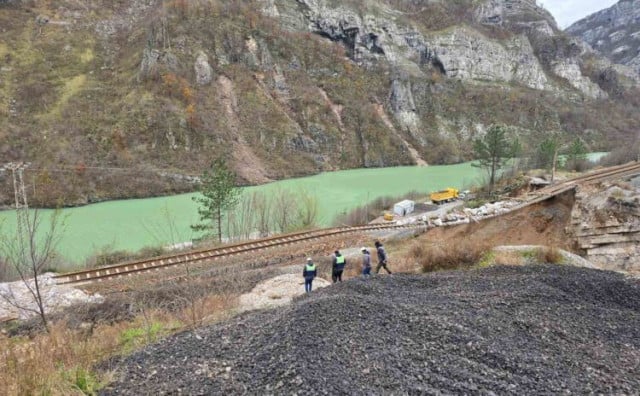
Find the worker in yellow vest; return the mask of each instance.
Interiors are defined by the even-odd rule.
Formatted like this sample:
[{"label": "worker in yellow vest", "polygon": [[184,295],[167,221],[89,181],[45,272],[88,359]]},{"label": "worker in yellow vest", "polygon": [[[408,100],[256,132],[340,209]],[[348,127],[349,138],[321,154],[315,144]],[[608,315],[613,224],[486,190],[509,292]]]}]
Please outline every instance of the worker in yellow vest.
[{"label": "worker in yellow vest", "polygon": [[334,283],[338,282],[338,281],[342,282],[342,274],[346,265],[346,260],[344,256],[337,250],[336,250],[333,257],[332,262],[332,278]]},{"label": "worker in yellow vest", "polygon": [[305,292],[310,293],[312,289],[312,283],[317,274],[316,266],[313,262],[311,258],[307,258],[307,262],[304,268],[303,272],[303,276],[305,280]]}]

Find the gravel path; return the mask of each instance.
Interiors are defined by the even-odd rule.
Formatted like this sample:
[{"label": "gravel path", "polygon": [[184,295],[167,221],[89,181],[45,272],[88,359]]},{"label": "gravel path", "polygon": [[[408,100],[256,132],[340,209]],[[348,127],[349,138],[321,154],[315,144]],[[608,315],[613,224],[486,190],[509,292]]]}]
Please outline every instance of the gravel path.
[{"label": "gravel path", "polygon": [[615,273],[562,266],[539,265],[526,267],[498,267],[475,271],[444,272],[428,275],[403,275],[379,276],[369,280],[356,279],[323,289],[284,308],[247,313],[227,322],[174,336],[120,361],[104,364],[105,368],[117,368],[119,379],[102,392],[107,395],[170,394],[451,394],[546,394],[573,393],[636,394],[640,386],[640,284]]}]

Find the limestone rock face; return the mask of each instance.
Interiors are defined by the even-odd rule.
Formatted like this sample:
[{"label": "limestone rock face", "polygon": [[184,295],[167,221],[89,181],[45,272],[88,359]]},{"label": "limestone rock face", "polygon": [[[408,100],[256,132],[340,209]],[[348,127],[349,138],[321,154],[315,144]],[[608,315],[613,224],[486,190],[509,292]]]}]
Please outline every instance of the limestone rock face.
[{"label": "limestone rock face", "polygon": [[139,80],[145,80],[149,78],[155,77],[164,69],[175,72],[179,66],[179,61],[175,55],[168,51],[163,51],[156,49],[150,49],[146,48],[143,52],[142,60],[140,66],[138,77]]},{"label": "limestone rock face", "polygon": [[579,21],[567,28],[568,33],[582,38],[596,50],[608,57],[614,62],[632,67],[640,75],[640,0],[623,0],[609,8],[601,11]]},{"label": "limestone rock face", "polygon": [[213,70],[208,61],[208,57],[203,51],[199,51],[194,67],[196,76],[196,83],[199,85],[206,85],[210,83],[212,79]]},{"label": "limestone rock face", "polygon": [[571,85],[584,94],[589,97],[596,99],[606,98],[608,96],[606,92],[602,91],[599,86],[588,78],[583,76],[579,65],[575,60],[565,59],[554,64],[553,67],[554,72],[559,76],[565,78]]},{"label": "limestone rock face", "polygon": [[602,269],[627,271],[633,273],[640,273],[640,218],[640,190],[630,185],[623,188],[614,186],[602,191],[593,191],[589,190],[579,191],[572,213],[572,221],[568,230],[576,239],[580,249],[584,251],[587,259]]},{"label": "limestone rock face", "polygon": [[447,76],[464,80],[472,80],[500,82],[514,82],[532,88],[541,90],[553,88],[534,54],[530,43],[527,37],[523,35],[516,36],[504,43],[490,40],[477,32],[467,28],[457,28],[450,33],[432,38],[430,42],[435,58],[441,63]]},{"label": "limestone rock face", "polygon": [[533,24],[544,26],[551,34],[557,29],[556,22],[550,13],[537,5],[535,0],[491,0],[479,3],[474,12],[474,16],[477,21],[484,24],[493,25],[502,25],[507,24],[525,26]]},{"label": "limestone rock face", "polygon": [[[474,7],[473,17],[478,24],[505,26],[514,33],[501,39],[486,36],[473,26],[462,25],[435,32],[426,32],[416,29],[401,18],[392,10],[382,7],[357,11],[346,4],[338,4],[325,0],[300,0],[296,3],[299,7],[293,7],[290,0],[264,2],[272,16],[274,7],[286,27],[296,29],[303,25],[310,31],[344,44],[350,57],[358,63],[365,66],[383,60],[407,76],[420,78],[434,68],[449,77],[469,82],[508,84],[512,83],[539,90],[562,91],[549,77],[549,72],[566,79],[578,91],[591,98],[604,98],[607,94],[581,72],[579,56],[585,51],[575,54],[552,46],[548,48],[537,48],[531,41],[532,37],[538,43],[555,39],[560,33],[552,16],[532,0],[492,0],[481,2]],[[544,52],[551,59],[546,70],[536,52]],[[395,89],[392,98],[397,97]],[[571,43],[575,48],[579,44]]]}]

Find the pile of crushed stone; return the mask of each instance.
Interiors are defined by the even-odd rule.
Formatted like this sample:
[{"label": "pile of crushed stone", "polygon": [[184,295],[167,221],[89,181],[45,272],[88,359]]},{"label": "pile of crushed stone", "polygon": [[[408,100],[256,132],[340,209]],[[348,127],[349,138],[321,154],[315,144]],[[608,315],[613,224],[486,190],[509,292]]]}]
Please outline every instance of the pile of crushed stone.
[{"label": "pile of crushed stone", "polygon": [[121,360],[105,363],[103,369],[116,369],[117,380],[101,392],[106,395],[169,394],[409,394],[421,393],[490,394],[540,394],[577,393],[634,394],[640,387],[640,284],[617,273],[565,266],[537,265],[522,267],[495,267],[482,270],[447,272],[424,275],[396,275],[350,280],[297,299],[291,305],[277,309],[245,313],[227,322],[176,335]]}]

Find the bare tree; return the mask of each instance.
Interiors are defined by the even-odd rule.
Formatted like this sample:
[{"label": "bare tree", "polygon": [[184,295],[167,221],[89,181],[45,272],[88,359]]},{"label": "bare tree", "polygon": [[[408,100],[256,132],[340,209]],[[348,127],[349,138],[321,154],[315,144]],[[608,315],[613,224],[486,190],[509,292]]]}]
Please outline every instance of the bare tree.
[{"label": "bare tree", "polygon": [[300,190],[297,196],[297,220],[296,228],[303,229],[309,229],[317,226],[319,219],[319,210],[317,197],[314,196],[306,190]]},{"label": "bare tree", "polygon": [[49,332],[49,326],[47,318],[46,303],[40,279],[38,277],[44,269],[51,265],[55,257],[55,249],[59,242],[62,234],[60,228],[64,227],[61,217],[61,212],[57,210],[52,213],[48,227],[44,233],[40,232],[42,225],[42,218],[38,210],[34,209],[30,212],[26,212],[22,232],[17,232],[12,236],[4,236],[0,245],[1,261],[5,262],[7,266],[17,274],[30,295],[35,307],[20,300],[11,289],[1,291],[0,296],[9,304],[19,309],[37,314],[40,318],[47,332]]},{"label": "bare tree", "polygon": [[273,209],[274,219],[279,231],[283,233],[289,231],[291,228],[295,219],[297,207],[295,199],[292,199],[291,191],[279,189],[275,193],[274,198],[275,200]]},{"label": "bare tree", "polygon": [[252,234],[256,231],[255,196],[254,193],[251,195],[243,195],[234,209],[227,211],[226,215],[227,221],[227,228],[226,233],[230,239],[234,237],[238,239],[242,239],[246,240],[251,238]]},{"label": "bare tree", "polygon": [[260,236],[262,237],[266,237],[270,235],[272,230],[273,219],[273,215],[272,200],[263,193],[254,192],[254,197],[256,220],[256,226]]}]

